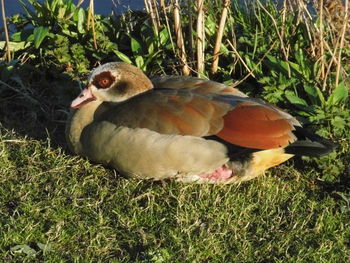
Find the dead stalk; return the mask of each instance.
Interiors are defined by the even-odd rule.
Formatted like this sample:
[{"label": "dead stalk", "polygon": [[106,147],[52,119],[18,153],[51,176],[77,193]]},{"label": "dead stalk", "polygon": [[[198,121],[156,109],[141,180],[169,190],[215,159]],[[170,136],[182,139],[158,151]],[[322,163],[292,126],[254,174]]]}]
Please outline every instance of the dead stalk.
[{"label": "dead stalk", "polygon": [[159,25],[157,21],[157,17],[156,13],[159,13],[154,9],[157,9],[156,4],[153,0],[144,0],[145,5],[147,13],[150,15],[153,26],[157,35],[158,35],[159,29]]},{"label": "dead stalk", "polygon": [[324,5],[323,0],[320,0],[320,8],[319,12],[320,26],[319,36],[321,40],[320,43],[320,60],[321,66],[320,64],[321,70],[321,78],[325,83],[325,63],[324,48],[324,44],[322,40],[324,39],[323,28],[323,17],[324,19],[323,11],[323,7]]},{"label": "dead stalk", "polygon": [[180,7],[178,1],[179,0],[175,0],[174,3],[173,13],[174,17],[174,24],[177,42],[177,46],[179,49],[179,56],[181,61],[183,65],[182,71],[184,75],[189,75],[190,72],[187,63],[186,53],[185,49],[183,36],[182,32],[182,28],[180,18]]},{"label": "dead stalk", "polygon": [[192,8],[193,8],[191,3],[193,2],[191,0],[187,0],[187,11],[189,15],[189,20],[188,33],[189,41],[188,48],[191,62],[192,61],[194,60],[194,40],[193,35],[194,37],[193,30],[193,17]]},{"label": "dead stalk", "polygon": [[[241,79],[235,82],[230,86],[235,87],[239,85],[245,81],[249,76],[251,76],[255,77],[253,73],[262,62],[265,58],[275,46],[277,42],[275,39],[275,42],[272,43],[270,47],[260,60],[257,62],[253,68],[254,69],[249,69],[246,65],[247,70],[249,71],[248,74]],[[233,46],[232,43],[229,42],[230,45]]]},{"label": "dead stalk", "polygon": [[218,69],[219,57],[220,48],[222,43],[222,39],[225,27],[227,16],[228,8],[230,5],[231,1],[229,0],[223,0],[224,2],[224,6],[223,8],[219,26],[217,34],[216,39],[214,50],[213,58],[213,62],[211,70],[212,73],[216,73]]},{"label": "dead stalk", "polygon": [[343,23],[340,39],[340,42],[338,52],[338,60],[337,58],[338,64],[336,70],[336,76],[335,83],[335,87],[337,87],[339,83],[339,78],[341,66],[342,51],[344,46],[344,42],[346,30],[348,22],[348,12],[349,6],[348,8],[349,1],[345,1],[345,11]]},{"label": "dead stalk", "polygon": [[76,6],[79,7],[80,7],[80,5],[85,1],[83,0],[78,0],[78,2]]},{"label": "dead stalk", "polygon": [[229,44],[233,51],[233,52],[241,62],[242,64],[246,69],[249,73],[249,75],[252,75],[255,79],[255,75],[253,74],[253,70],[249,68],[247,64],[245,63],[243,58],[241,57],[239,53],[234,46],[233,43],[232,43],[228,40],[227,39],[228,44]]},{"label": "dead stalk", "polygon": [[[283,53],[286,61],[290,61],[288,59],[288,53],[286,48],[285,47],[283,37],[279,31],[277,24],[274,18],[268,11],[261,3],[260,0],[257,0],[258,5],[261,7],[261,8],[271,19],[275,28],[277,35],[278,35],[281,47]],[[290,69],[288,69],[288,74],[290,78]],[[287,65],[289,65],[288,63]]]},{"label": "dead stalk", "polygon": [[164,0],[161,0],[160,3],[160,7],[162,10],[164,14],[165,21],[166,23],[167,29],[169,36],[172,48],[174,54],[176,53],[174,44],[172,35],[171,34],[172,31],[171,30],[168,17],[167,14],[165,5]]},{"label": "dead stalk", "polygon": [[197,72],[198,70],[197,76],[198,74],[199,78],[204,71],[204,40],[205,36],[204,27],[204,13],[203,6],[204,0],[197,0],[197,24],[196,28],[197,34],[196,42],[197,46]]},{"label": "dead stalk", "polygon": [[5,11],[4,0],[1,0],[2,16],[4,28],[5,38],[6,43],[6,47],[5,60],[10,61],[11,59],[10,44],[8,31],[7,24],[6,16]]},{"label": "dead stalk", "polygon": [[90,26],[90,22],[91,24],[93,38],[94,48],[97,49],[96,35],[95,31],[94,10],[94,0],[90,0],[88,14],[87,23],[87,27],[89,30]]}]

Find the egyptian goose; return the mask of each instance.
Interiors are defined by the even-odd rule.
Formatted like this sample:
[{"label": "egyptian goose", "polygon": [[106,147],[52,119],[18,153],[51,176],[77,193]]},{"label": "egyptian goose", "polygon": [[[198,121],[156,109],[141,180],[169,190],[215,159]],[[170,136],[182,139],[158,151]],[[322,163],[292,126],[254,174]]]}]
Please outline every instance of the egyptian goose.
[{"label": "egyptian goose", "polygon": [[329,153],[334,147],[333,143],[304,129],[295,118],[278,108],[263,101],[251,98],[234,88],[216,82],[193,77],[175,76],[164,76],[151,81],[140,69],[122,62],[112,62],[98,67],[90,74],[87,88],[70,104],[73,109],[67,122],[66,134],[69,147],[75,153],[98,163],[113,167],[123,174],[134,177],[148,179],[156,179],[173,178],[179,181],[204,183],[236,183],[257,177],[267,169],[286,161],[294,155],[320,156]]}]

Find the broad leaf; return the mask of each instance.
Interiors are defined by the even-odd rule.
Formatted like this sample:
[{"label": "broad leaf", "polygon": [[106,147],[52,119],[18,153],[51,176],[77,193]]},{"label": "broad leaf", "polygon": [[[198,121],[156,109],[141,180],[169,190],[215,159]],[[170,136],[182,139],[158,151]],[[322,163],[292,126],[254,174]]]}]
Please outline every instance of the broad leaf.
[{"label": "broad leaf", "polygon": [[287,90],[285,93],[285,95],[288,100],[289,101],[293,104],[299,105],[308,106],[307,102],[303,99],[299,97],[292,91]]},{"label": "broad leaf", "polygon": [[141,46],[140,44],[136,39],[132,38],[131,39],[131,49],[134,55],[141,55]]},{"label": "broad leaf", "polygon": [[327,104],[330,105],[336,105],[340,103],[343,103],[347,100],[348,96],[348,89],[343,82],[336,87],[331,95],[327,101]]},{"label": "broad leaf", "polygon": [[130,60],[128,56],[121,52],[117,50],[112,51],[124,62],[128,63],[129,64],[133,64],[131,60]]},{"label": "broad leaf", "polygon": [[48,27],[44,27],[40,26],[41,27],[36,27],[34,30],[34,44],[35,48],[39,48],[41,44],[44,39],[48,34],[49,33],[49,29]]}]

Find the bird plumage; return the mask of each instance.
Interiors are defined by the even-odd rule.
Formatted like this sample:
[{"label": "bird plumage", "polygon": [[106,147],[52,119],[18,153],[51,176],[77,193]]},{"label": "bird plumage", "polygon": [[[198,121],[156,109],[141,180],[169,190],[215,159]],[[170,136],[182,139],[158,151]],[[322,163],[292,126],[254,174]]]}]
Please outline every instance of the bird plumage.
[{"label": "bird plumage", "polygon": [[323,147],[323,153],[327,153],[334,148],[331,142],[303,129],[295,118],[278,108],[265,102],[251,98],[234,88],[215,82],[192,77],[174,76],[165,76],[149,80],[140,69],[122,62],[103,64],[92,72],[88,81],[88,86],[72,103],[73,110],[67,122],[66,133],[68,144],[74,153],[87,157],[93,161],[114,167],[122,173],[139,178],[155,179],[172,178],[182,181],[190,181],[216,183],[230,183],[248,180],[260,175],[267,169],[283,162],[297,154],[315,155],[318,147]]}]

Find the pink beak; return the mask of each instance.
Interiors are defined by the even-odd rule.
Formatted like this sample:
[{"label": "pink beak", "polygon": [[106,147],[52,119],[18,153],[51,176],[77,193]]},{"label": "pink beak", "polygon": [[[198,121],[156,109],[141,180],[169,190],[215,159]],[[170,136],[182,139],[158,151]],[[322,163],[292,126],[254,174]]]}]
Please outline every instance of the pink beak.
[{"label": "pink beak", "polygon": [[77,98],[72,101],[71,106],[73,108],[79,108],[88,103],[92,101],[96,100],[96,99],[93,95],[90,88],[89,87],[85,89],[84,89]]}]

